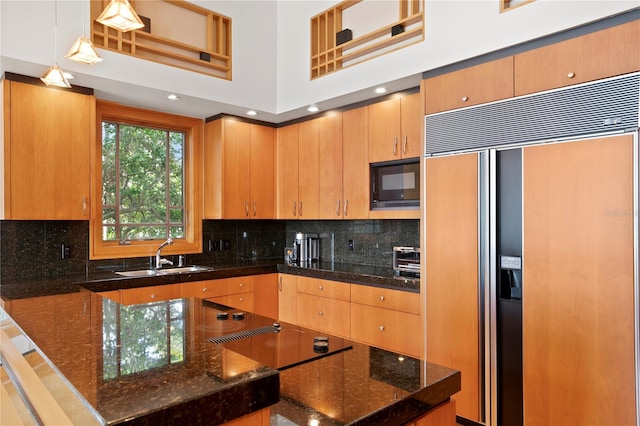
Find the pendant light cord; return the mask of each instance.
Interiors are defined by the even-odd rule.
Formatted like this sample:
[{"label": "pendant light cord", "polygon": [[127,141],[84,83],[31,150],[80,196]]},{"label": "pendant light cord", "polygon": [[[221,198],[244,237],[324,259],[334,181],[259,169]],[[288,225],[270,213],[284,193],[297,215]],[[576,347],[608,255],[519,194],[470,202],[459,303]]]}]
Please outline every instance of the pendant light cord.
[{"label": "pendant light cord", "polygon": [[54,5],[54,63],[57,64],[57,0],[55,0]]}]

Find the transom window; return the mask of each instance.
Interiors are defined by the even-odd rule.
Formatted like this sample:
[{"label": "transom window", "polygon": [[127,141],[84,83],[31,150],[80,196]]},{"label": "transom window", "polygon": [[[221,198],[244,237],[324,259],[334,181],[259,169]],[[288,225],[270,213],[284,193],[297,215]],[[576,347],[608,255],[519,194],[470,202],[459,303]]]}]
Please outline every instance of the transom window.
[{"label": "transom window", "polygon": [[204,122],[200,119],[129,107],[110,102],[97,101],[94,146],[92,153],[92,184],[90,234],[90,259],[102,259],[144,257],[153,256],[161,243],[168,237],[173,238],[173,245],[164,248],[164,255],[202,253],[202,193],[202,183],[201,148]]},{"label": "transom window", "polygon": [[185,133],[166,129],[151,128],[104,121],[102,125],[102,205],[103,241],[121,241],[172,238],[182,238],[184,234],[184,161]]}]

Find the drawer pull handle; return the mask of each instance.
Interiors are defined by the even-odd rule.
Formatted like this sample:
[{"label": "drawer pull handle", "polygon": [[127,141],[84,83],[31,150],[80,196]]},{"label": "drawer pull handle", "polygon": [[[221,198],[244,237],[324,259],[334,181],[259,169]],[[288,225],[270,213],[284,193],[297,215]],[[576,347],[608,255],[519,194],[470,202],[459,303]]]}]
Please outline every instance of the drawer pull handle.
[{"label": "drawer pull handle", "polygon": [[460,99],[464,102],[468,101],[468,97],[466,96],[464,96]]},{"label": "drawer pull handle", "polygon": [[573,72],[569,72],[567,75],[568,78],[573,78],[575,77],[575,73]]},{"label": "drawer pull handle", "polygon": [[240,282],[239,287],[243,287],[243,283],[241,283]]},{"label": "drawer pull handle", "polygon": [[207,289],[206,287],[202,289],[203,292],[207,292],[208,291],[208,287]]},{"label": "drawer pull handle", "polygon": [[385,299],[385,297],[383,296],[381,296],[379,297],[380,301],[384,301]]},{"label": "drawer pull handle", "polygon": [[380,325],[379,328],[380,331],[384,331],[385,329],[386,328],[382,325]]},{"label": "drawer pull handle", "polygon": [[321,311],[319,311],[318,315],[321,316],[323,316],[323,312]]},{"label": "drawer pull handle", "polygon": [[240,297],[239,300],[241,303],[243,301],[243,297]]},{"label": "drawer pull handle", "polygon": [[322,291],[323,290],[323,286],[321,285],[317,287],[319,288],[318,289]]},{"label": "drawer pull handle", "polygon": [[156,298],[156,294],[151,294],[150,297],[151,299],[155,299]]}]

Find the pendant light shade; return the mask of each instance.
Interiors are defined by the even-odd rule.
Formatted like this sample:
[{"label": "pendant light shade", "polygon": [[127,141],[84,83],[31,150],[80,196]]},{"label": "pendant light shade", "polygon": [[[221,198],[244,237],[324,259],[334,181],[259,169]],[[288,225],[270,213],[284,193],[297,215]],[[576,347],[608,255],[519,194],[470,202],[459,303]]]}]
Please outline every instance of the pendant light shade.
[{"label": "pendant light shade", "polygon": [[60,67],[56,63],[50,67],[48,71],[40,79],[48,86],[52,86],[66,88],[71,88],[71,86]]},{"label": "pendant light shade", "polygon": [[86,63],[87,64],[92,65],[103,60],[99,55],[96,50],[94,46],[88,38],[83,35],[78,38],[73,45],[65,57],[68,59],[78,62]]},{"label": "pendant light shade", "polygon": [[109,4],[98,18],[97,22],[124,32],[139,29],[145,26],[133,8],[127,0],[111,0]]}]

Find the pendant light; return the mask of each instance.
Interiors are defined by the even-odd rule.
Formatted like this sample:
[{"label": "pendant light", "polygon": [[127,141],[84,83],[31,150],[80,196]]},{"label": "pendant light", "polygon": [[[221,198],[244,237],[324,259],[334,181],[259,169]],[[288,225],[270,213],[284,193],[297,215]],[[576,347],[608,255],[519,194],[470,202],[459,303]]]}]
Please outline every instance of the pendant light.
[{"label": "pendant light", "polygon": [[57,63],[57,0],[53,3],[55,4],[55,12],[54,35],[54,64],[49,69],[40,79],[48,86],[53,86],[67,88],[71,88],[71,86],[60,68]]},{"label": "pendant light", "polygon": [[124,32],[139,29],[145,26],[131,5],[128,0],[111,0],[100,16],[98,17],[97,22]]},{"label": "pendant light", "polygon": [[83,16],[82,20],[83,24],[83,33],[78,38],[67,53],[66,58],[78,62],[80,62],[92,65],[103,60],[99,55],[91,41],[85,36],[85,0],[82,0],[83,4]]}]

